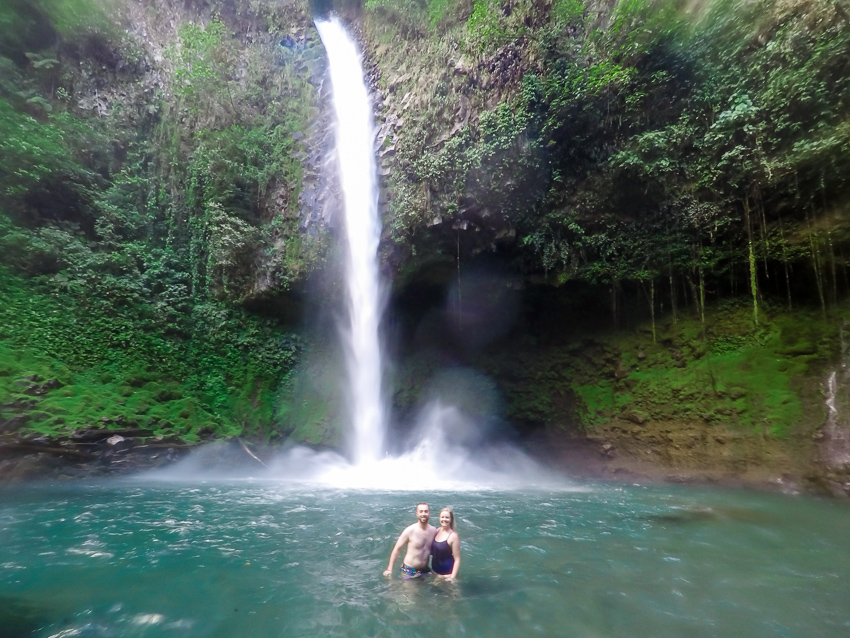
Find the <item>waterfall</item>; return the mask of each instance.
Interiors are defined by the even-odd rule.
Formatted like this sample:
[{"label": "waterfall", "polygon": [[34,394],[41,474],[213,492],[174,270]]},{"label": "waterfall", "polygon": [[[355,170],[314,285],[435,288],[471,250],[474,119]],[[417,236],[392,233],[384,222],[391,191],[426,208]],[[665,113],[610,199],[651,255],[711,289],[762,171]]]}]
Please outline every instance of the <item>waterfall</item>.
[{"label": "waterfall", "polygon": [[[495,404],[489,385],[477,373],[454,368],[422,383],[431,388],[417,414],[409,416],[407,450],[396,456],[385,455],[386,424],[379,329],[385,302],[377,260],[381,229],[379,215],[374,125],[359,52],[337,19],[316,21],[316,26],[329,58],[336,126],[336,142],[344,206],[347,247],[345,268],[348,325],[342,326],[346,355],[352,448],[348,459],[333,451],[294,446],[286,450],[260,470],[257,463],[250,464],[250,476],[266,476],[291,483],[365,489],[418,491],[429,490],[476,490],[493,486],[512,489],[539,486],[576,488],[539,465],[508,441],[487,437],[486,411],[481,407]],[[218,451],[212,447],[157,475],[171,479],[211,472]],[[492,314],[505,314],[504,307],[481,306]],[[208,476],[219,479],[226,475],[218,466]],[[465,414],[463,407],[464,400],[476,408]],[[495,317],[491,322],[500,325]]]},{"label": "waterfall", "polygon": [[395,457],[385,456],[386,419],[382,387],[382,358],[379,326],[385,304],[377,258],[381,230],[378,202],[375,132],[359,51],[337,19],[315,21],[328,56],[336,122],[336,141],[345,216],[347,246],[345,270],[348,324],[341,328],[345,343],[352,440],[351,463],[332,452],[317,452],[297,447],[286,452],[270,470],[278,477],[341,487],[417,490],[428,488],[470,489],[490,484],[527,486],[552,480],[549,474],[519,450],[507,444],[486,442],[482,436],[464,448],[464,434],[474,432],[481,425],[453,406],[433,397],[411,421],[416,440],[407,452]]},{"label": "waterfall", "polygon": [[353,437],[353,462],[358,465],[371,463],[380,459],[384,446],[384,406],[381,394],[382,384],[382,369],[379,330],[383,301],[377,261],[380,227],[376,165],[373,146],[375,137],[371,109],[359,53],[355,44],[335,17],[330,21],[316,20],[316,26],[329,58],[336,124],[336,141],[344,200],[347,255],[345,270],[348,306],[348,325],[344,328],[349,395]]}]

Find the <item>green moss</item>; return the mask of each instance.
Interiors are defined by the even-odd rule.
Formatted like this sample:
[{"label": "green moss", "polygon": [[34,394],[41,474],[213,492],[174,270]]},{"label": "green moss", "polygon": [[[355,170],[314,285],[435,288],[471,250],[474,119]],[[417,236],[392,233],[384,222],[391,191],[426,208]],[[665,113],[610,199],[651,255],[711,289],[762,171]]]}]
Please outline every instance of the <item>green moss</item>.
[{"label": "green moss", "polygon": [[346,424],[340,385],[342,367],[332,350],[317,345],[308,351],[301,365],[283,381],[274,394],[275,426],[291,440],[314,445],[339,446],[342,441],[342,432]]},{"label": "green moss", "polygon": [[779,359],[772,342],[764,345],[745,345],[730,351],[708,356],[696,361],[683,359],[684,367],[656,366],[633,372],[627,379],[633,383],[632,394],[638,405],[642,406],[650,417],[666,419],[697,419],[707,414],[716,415],[709,420],[751,429],[764,429],[777,436],[786,435],[802,416],[802,402],[794,388],[795,377],[806,372],[806,361]]},{"label": "green moss", "polygon": [[542,349],[513,347],[481,356],[478,365],[496,380],[507,402],[509,418],[518,425],[541,424],[592,428],[619,418],[640,423],[649,420],[705,423],[706,428],[719,423],[748,433],[781,437],[789,436],[802,424],[817,421],[819,415],[805,414],[804,405],[820,402],[820,397],[807,396],[813,385],[806,380],[817,377],[838,358],[838,330],[849,309],[840,309],[825,319],[822,314],[801,309],[791,314],[775,312],[755,330],[749,308],[745,305],[723,305],[706,310],[707,337],[703,338],[700,317],[680,317],[677,323],[662,324],[653,343],[645,326],[639,326],[633,331],[594,336],[592,340],[577,333],[574,342]]},{"label": "green moss", "polygon": [[574,386],[573,389],[580,401],[580,406],[577,411],[577,415],[584,427],[590,427],[611,418],[615,403],[616,394],[612,383],[605,381],[601,381],[596,384],[587,384]]},{"label": "green moss", "polygon": [[59,434],[90,427],[126,428],[139,427],[193,441],[201,429],[225,438],[241,433],[268,438],[274,433],[273,388],[294,360],[298,341],[244,315],[238,319],[224,309],[214,314],[199,312],[198,331],[188,340],[151,330],[144,322],[146,310],[143,306],[87,308],[83,301],[58,292],[46,281],[23,278],[0,266],[0,331],[5,337],[0,343],[0,404],[33,399],[24,394],[27,377],[36,376],[63,384],[35,397],[38,407],[3,411],[6,418],[22,412],[30,414],[25,430],[46,434]]}]

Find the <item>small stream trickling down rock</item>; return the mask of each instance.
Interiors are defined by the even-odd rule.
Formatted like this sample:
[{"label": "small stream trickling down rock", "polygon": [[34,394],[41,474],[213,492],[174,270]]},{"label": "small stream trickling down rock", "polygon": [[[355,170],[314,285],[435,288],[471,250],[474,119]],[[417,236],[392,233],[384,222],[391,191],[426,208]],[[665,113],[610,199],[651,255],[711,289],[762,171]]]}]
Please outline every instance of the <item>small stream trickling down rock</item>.
[{"label": "small stream trickling down rock", "polygon": [[830,372],[825,381],[825,403],[827,410],[827,417],[824,425],[817,434],[820,462],[823,468],[823,474],[819,476],[818,483],[829,493],[836,496],[850,496],[850,352],[848,352],[847,333],[848,324],[845,320],[839,328],[841,355],[838,367]]}]

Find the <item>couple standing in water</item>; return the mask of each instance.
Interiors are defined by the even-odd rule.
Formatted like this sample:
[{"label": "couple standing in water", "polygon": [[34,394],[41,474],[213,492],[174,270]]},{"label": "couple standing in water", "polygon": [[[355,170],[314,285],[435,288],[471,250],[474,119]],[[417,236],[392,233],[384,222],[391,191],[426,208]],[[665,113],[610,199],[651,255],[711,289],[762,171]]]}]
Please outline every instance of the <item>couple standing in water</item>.
[{"label": "couple standing in water", "polygon": [[[417,522],[407,527],[400,535],[391,553],[388,566],[384,573],[385,577],[391,575],[395,563],[402,548],[407,545],[402,567],[402,574],[405,579],[419,578],[433,572],[450,580],[454,580],[458,573],[460,562],[460,542],[455,527],[454,513],[448,507],[441,510],[439,515],[440,527],[436,528],[429,524],[430,510],[428,503],[418,503],[416,510]],[[432,562],[429,568],[429,556]]]}]

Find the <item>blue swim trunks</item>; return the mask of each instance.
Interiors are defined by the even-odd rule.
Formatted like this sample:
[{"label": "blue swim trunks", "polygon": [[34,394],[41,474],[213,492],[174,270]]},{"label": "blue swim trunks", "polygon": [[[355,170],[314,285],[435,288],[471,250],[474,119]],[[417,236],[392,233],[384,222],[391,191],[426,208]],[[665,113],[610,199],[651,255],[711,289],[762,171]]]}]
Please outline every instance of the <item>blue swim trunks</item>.
[{"label": "blue swim trunks", "polygon": [[431,570],[427,567],[420,569],[416,569],[403,563],[401,569],[403,578],[406,579],[420,578],[430,574]]}]

